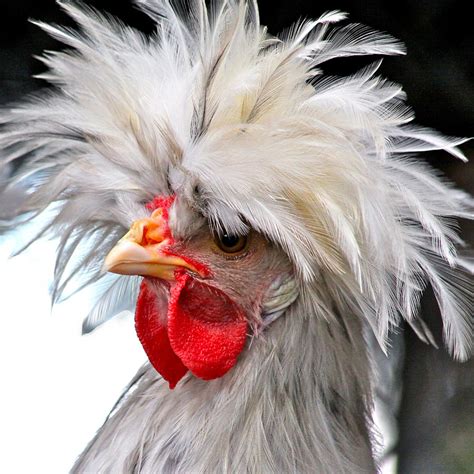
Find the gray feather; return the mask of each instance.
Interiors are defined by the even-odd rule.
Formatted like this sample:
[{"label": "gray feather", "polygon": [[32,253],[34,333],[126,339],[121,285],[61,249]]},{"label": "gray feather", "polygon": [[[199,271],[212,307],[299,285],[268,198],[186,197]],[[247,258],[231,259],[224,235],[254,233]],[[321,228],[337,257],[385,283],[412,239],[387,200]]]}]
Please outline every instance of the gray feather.
[{"label": "gray feather", "polygon": [[107,288],[104,290],[97,288],[99,296],[96,303],[84,320],[82,326],[82,333],[85,334],[89,333],[113,317],[124,311],[133,311],[136,304],[139,289],[140,281],[139,277],[134,278],[114,275],[107,278],[105,282],[100,282]]}]

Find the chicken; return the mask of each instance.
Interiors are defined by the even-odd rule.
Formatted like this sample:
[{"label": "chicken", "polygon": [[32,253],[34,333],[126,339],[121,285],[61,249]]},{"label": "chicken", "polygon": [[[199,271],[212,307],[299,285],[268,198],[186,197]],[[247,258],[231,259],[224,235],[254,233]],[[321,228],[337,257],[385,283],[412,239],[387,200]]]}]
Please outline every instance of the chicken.
[{"label": "chicken", "polygon": [[472,262],[458,255],[456,247],[463,243],[453,228],[453,218],[474,218],[472,197],[444,182],[412,155],[417,152],[442,149],[461,159],[463,139],[449,138],[410,123],[413,117],[401,88],[376,76],[380,61],[347,78],[326,77],[320,68],[325,61],[346,56],[403,54],[403,46],[393,38],[360,25],[331,26],[347,17],[337,10],[298,24],[277,39],[260,25],[256,3],[230,0],[214,1],[208,9],[203,0],[192,1],[187,11],[179,11],[169,1],[143,0],[139,5],[156,23],[156,34],[150,38],[83,5],[61,4],[80,26],[80,31],[39,23],[42,28],[70,47],[71,51],[43,55],[48,71],[40,76],[57,87],[1,113],[2,166],[20,158],[24,160],[10,184],[31,187],[10,225],[50,208],[53,218],[39,235],[52,231],[60,237],[52,300],[57,300],[72,281],[83,275],[82,286],[101,280],[109,283],[101,300],[85,321],[86,332],[134,301],[136,331],[150,362],[134,378],[102,427],[77,461],[71,472],[319,472],[375,472],[373,435],[371,420],[373,385],[367,331],[386,352],[388,333],[405,319],[428,342],[431,334],[417,314],[418,300],[426,284],[433,286],[441,309],[446,344],[456,359],[467,360],[472,350]]}]

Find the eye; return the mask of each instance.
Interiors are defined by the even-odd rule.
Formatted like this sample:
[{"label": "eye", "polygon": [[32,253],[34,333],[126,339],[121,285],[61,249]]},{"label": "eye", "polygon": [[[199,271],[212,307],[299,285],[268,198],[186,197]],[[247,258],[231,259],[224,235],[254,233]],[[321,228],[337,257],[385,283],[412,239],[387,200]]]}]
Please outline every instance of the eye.
[{"label": "eye", "polygon": [[238,236],[227,233],[223,233],[223,234],[215,236],[214,240],[216,244],[224,253],[229,254],[235,254],[241,252],[247,248],[248,239],[248,235],[244,235]]}]

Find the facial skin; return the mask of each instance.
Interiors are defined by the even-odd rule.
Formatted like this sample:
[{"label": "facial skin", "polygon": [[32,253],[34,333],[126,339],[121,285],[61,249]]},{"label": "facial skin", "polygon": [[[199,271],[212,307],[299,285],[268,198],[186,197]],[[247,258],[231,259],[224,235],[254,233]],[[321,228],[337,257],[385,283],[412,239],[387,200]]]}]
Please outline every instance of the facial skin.
[{"label": "facial skin", "polygon": [[148,207],[150,216],[135,221],[128,232],[106,258],[105,268],[120,274],[140,275],[144,277],[138,297],[135,318],[137,334],[152,364],[174,388],[188,370],[205,380],[221,377],[235,365],[249,334],[257,334],[281,313],[281,308],[294,301],[295,287],[291,272],[291,264],[283,252],[258,233],[250,230],[243,235],[232,235],[223,231],[219,233],[213,232],[204,218],[193,209],[175,205],[179,200],[174,196],[157,196]]},{"label": "facial skin", "polygon": [[135,221],[128,232],[108,255],[103,269],[121,274],[143,276],[149,287],[155,289],[157,299],[162,300],[168,291],[176,282],[178,274],[187,273],[191,278],[223,293],[243,310],[250,325],[256,329],[261,321],[261,309],[268,299],[274,297],[279,283],[292,278],[292,266],[286,254],[262,235],[251,229],[240,235],[233,235],[223,230],[219,232],[213,231],[204,217],[178,197],[172,196],[159,196],[147,205],[149,216]]},{"label": "facial skin", "polygon": [[219,236],[212,233],[205,221],[201,219],[201,225],[192,235],[178,239],[169,246],[170,253],[202,263],[210,270],[210,277],[193,276],[197,280],[206,281],[206,283],[219,289],[243,308],[250,324],[255,327],[261,322],[261,308],[270,286],[274,280],[282,275],[291,273],[291,264],[284,253],[260,234],[252,230],[244,237],[246,243],[243,249],[237,252],[227,252],[221,248]]}]

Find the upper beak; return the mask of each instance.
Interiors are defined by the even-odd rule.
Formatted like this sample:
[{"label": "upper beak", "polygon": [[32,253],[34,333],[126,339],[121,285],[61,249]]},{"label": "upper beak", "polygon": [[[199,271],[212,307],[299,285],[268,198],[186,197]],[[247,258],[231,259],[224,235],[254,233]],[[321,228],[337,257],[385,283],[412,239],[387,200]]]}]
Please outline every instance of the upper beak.
[{"label": "upper beak", "polygon": [[137,275],[153,277],[169,280],[175,280],[175,270],[179,268],[185,268],[199,274],[194,266],[180,257],[167,254],[163,250],[170,242],[171,238],[167,229],[167,224],[163,218],[161,209],[156,209],[150,217],[135,221],[128,232],[109,253],[105,259],[103,269],[110,272],[127,275]]}]

